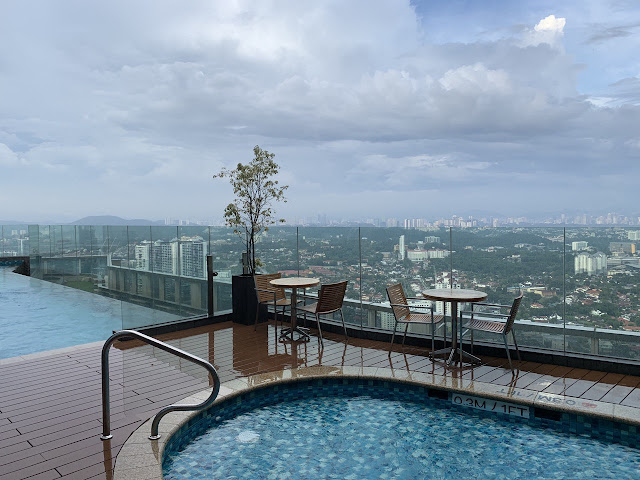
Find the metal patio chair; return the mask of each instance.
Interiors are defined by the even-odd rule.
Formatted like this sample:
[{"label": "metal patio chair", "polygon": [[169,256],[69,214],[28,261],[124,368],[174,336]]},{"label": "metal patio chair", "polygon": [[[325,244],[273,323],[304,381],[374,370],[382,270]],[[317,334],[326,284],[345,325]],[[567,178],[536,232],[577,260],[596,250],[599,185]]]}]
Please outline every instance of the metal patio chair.
[{"label": "metal patio chair", "polygon": [[[256,330],[258,321],[260,306],[265,305],[268,307],[273,307],[276,326],[277,329],[278,311],[281,307],[283,317],[287,307],[291,308],[291,300],[286,297],[284,289],[275,287],[269,283],[272,280],[281,278],[281,273],[254,275],[255,287],[258,302],[254,326],[254,330]],[[281,327],[283,322],[281,318]]]},{"label": "metal patio chair", "polygon": [[[504,305],[488,303],[472,303],[470,311],[461,312],[460,316],[462,327],[460,331],[460,341],[462,344],[462,338],[464,334],[471,332],[471,351],[473,354],[473,331],[479,331],[502,335],[509,363],[512,373],[514,373],[509,347],[507,340],[507,335],[511,333],[519,362],[521,359],[514,331],[514,324],[519,306],[523,297],[522,293],[514,299],[512,305]],[[507,313],[496,312],[492,311],[481,311],[487,307],[497,309],[509,309]],[[464,325],[465,316],[468,322]]]},{"label": "metal patio chair", "polygon": [[321,344],[323,345],[323,340],[320,323],[320,315],[328,315],[339,310],[344,330],[346,340],[348,336],[343,314],[342,307],[348,281],[343,281],[338,283],[326,284],[322,284],[319,291],[317,302],[299,307],[296,309],[305,313],[304,321],[306,326],[306,316],[307,312],[315,315]]},{"label": "metal patio chair", "polygon": [[[412,297],[406,297],[402,285],[399,283],[387,287],[387,293],[395,319],[394,328],[389,351],[391,352],[398,323],[405,323],[405,328],[402,345],[404,347],[407,331],[410,324],[431,324],[432,346],[432,350],[435,350],[435,331],[445,325],[445,319],[444,315],[435,315],[433,304],[430,307],[422,306],[409,305],[407,300],[425,300],[424,298]],[[425,313],[426,309],[430,313]]]}]

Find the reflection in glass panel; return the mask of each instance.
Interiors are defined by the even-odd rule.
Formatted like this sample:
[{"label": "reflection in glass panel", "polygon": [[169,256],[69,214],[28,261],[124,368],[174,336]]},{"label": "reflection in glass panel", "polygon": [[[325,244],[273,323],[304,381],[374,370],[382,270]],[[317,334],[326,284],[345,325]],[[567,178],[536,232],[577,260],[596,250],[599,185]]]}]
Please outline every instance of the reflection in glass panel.
[{"label": "reflection in glass panel", "polygon": [[637,248],[640,243],[640,228],[624,228],[582,227],[566,229],[566,319],[567,351],[624,358],[640,359],[640,316],[637,311],[640,300],[640,255]]}]

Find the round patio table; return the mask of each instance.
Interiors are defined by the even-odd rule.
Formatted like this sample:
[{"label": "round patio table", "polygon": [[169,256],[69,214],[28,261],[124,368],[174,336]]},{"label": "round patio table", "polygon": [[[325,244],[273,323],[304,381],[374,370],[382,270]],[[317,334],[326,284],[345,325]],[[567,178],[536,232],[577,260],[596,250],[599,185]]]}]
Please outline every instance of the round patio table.
[{"label": "round patio table", "polygon": [[458,315],[458,302],[477,302],[487,299],[487,293],[480,291],[465,289],[458,289],[444,288],[442,289],[434,289],[426,290],[422,292],[423,297],[429,300],[447,302],[451,303],[452,334],[452,344],[450,348],[444,348],[436,351],[431,354],[432,356],[441,355],[448,356],[447,365],[453,361],[455,353],[459,353],[461,367],[463,361],[463,357],[467,357],[474,363],[480,363],[481,359],[472,355],[461,348],[463,344],[458,345],[457,333]]},{"label": "round patio table", "polygon": [[297,277],[288,277],[284,278],[276,279],[270,281],[271,285],[282,288],[291,288],[291,327],[283,329],[281,332],[280,337],[288,338],[293,341],[295,340],[293,335],[296,331],[300,336],[298,340],[309,340],[309,334],[307,329],[303,329],[297,326],[297,289],[300,288],[304,289],[310,287],[318,285],[321,281],[317,278]]}]

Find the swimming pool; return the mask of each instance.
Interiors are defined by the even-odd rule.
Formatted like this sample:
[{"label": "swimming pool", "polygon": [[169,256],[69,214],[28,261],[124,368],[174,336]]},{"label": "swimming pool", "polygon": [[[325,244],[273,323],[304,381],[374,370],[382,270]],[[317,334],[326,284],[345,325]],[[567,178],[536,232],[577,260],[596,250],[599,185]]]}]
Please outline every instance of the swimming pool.
[{"label": "swimming pool", "polygon": [[[259,390],[211,407],[208,416],[201,415],[167,441],[163,462],[164,478],[169,480],[199,478],[331,479],[514,478],[633,478],[640,469],[640,451],[627,445],[636,445],[640,438],[635,427],[615,427],[612,422],[566,413],[540,411],[525,419],[473,410],[454,404],[446,391],[432,397],[433,391],[423,387],[372,380],[325,380],[284,385]],[[617,439],[620,443],[608,443],[592,438],[589,434],[599,438]],[[567,431],[583,432],[578,436]]]},{"label": "swimming pool", "polygon": [[113,330],[122,329],[121,302],[95,294],[13,273],[14,267],[0,267],[0,358],[7,358],[108,339]]}]

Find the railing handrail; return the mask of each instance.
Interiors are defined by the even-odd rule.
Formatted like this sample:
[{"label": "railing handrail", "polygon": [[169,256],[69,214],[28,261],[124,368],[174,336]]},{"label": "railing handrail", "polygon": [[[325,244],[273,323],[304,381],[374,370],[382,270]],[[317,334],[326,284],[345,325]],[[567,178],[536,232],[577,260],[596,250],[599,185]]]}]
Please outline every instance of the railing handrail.
[{"label": "railing handrail", "polygon": [[213,386],[212,392],[206,400],[199,404],[173,404],[163,408],[156,414],[152,422],[150,440],[156,440],[160,438],[158,432],[160,420],[168,413],[175,411],[198,411],[206,408],[214,402],[220,389],[220,379],[215,368],[208,362],[185,351],[134,330],[121,330],[113,334],[104,344],[102,350],[101,370],[102,376],[102,399],[103,421],[103,432],[100,438],[105,441],[113,437],[110,432],[110,407],[109,384],[109,349],[116,340],[122,337],[135,337],[151,345],[173,354],[179,357],[197,364],[208,370]]}]

